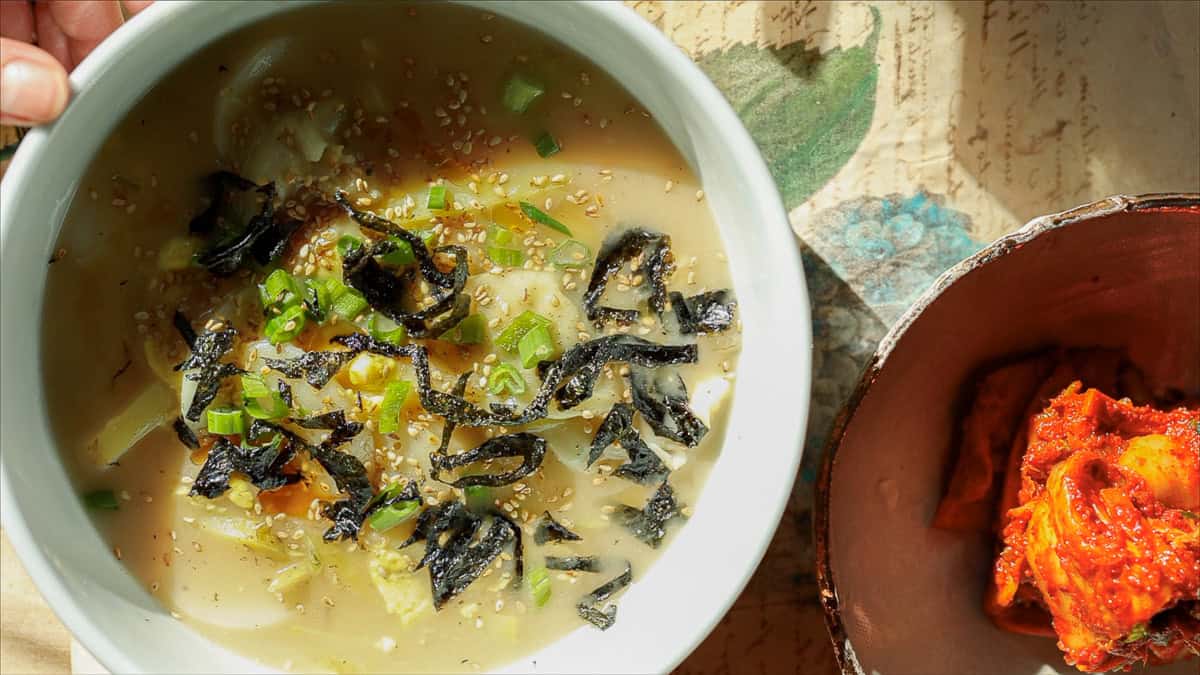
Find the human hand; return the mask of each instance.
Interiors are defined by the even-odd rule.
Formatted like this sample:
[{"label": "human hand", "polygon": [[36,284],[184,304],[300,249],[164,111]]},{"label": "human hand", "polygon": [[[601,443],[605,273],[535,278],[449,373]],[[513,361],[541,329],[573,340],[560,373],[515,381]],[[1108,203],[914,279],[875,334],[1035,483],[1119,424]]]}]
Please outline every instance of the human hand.
[{"label": "human hand", "polygon": [[151,4],[151,0],[44,0],[34,3],[27,0],[0,0],[0,125],[29,126],[51,121],[63,112],[70,95],[67,74],[124,21],[121,4],[128,15],[135,14]]}]

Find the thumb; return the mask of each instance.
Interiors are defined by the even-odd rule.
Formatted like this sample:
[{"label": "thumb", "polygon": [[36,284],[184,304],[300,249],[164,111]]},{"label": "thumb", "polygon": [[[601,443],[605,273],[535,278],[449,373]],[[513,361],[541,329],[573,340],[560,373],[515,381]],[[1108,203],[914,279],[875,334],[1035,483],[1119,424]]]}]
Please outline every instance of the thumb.
[{"label": "thumb", "polygon": [[70,95],[67,75],[63,67],[51,56],[35,46],[9,38],[0,38],[0,124],[26,126],[39,124],[51,121],[59,116],[65,107]]}]

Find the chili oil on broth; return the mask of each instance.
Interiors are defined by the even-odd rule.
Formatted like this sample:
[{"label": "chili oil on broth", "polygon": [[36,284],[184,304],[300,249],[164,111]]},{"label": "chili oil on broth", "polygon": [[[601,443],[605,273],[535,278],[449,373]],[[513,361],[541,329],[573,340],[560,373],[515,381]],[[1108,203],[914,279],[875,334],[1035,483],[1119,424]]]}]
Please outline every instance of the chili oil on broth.
[{"label": "chili oil on broth", "polygon": [[[606,236],[635,224],[670,234],[677,268],[667,287],[687,295],[731,285],[718,236],[695,180],[659,128],[618,85],[587,62],[516,24],[456,7],[339,5],[298,10],[217,42],[157,85],[114,132],[95,160],[69,212],[49,276],[44,323],[47,402],[66,461],[82,492],[111,488],[121,508],[93,516],[117,555],[170,612],[218,642],[269,665],[300,670],[469,672],[514,660],[585,623],[575,612],[578,600],[631,565],[635,584],[668,540],[653,550],[609,519],[612,504],[644,505],[653,488],[583,470],[580,458],[612,400],[590,414],[531,425],[552,445],[538,473],[490,493],[524,528],[526,570],[541,567],[545,556],[599,556],[600,573],[551,573],[552,595],[544,607],[536,607],[527,584],[513,590],[511,554],[437,612],[432,609],[425,569],[388,606],[373,578],[419,561],[424,545],[394,550],[412,530],[411,521],[381,535],[365,527],[358,543],[321,541],[329,520],[304,518],[306,501],[250,538],[229,537],[238,522],[262,523],[268,515],[236,489],[215,500],[186,496],[203,458],[181,445],[169,425],[179,414],[179,375],[169,369],[188,354],[170,323],[177,307],[198,326],[217,315],[239,322],[261,310],[253,286],[264,274],[216,280],[203,271],[162,271],[160,259],[204,203],[202,177],[221,167],[246,172],[253,180],[301,183],[310,175],[325,194],[344,187],[363,209],[404,208],[404,195],[424,200],[429,180],[445,179],[456,199],[478,199],[484,208],[469,209],[481,232],[491,222],[517,227],[535,239],[565,238],[514,217],[496,192],[513,190],[567,225],[595,253]],[[669,477],[681,505],[694,504],[721,442],[738,346],[737,330],[699,338],[700,362],[678,368],[711,431],[695,449],[655,437],[641,424],[642,436],[684,461]],[[420,412],[413,396],[403,414],[412,427],[386,438],[365,430],[370,476],[427,474],[442,422]],[[511,270],[492,276],[472,248],[472,283],[487,284],[496,296],[554,294],[570,300],[555,318],[569,331],[590,271],[572,275]],[[281,119],[330,100],[344,107],[316,162],[282,159],[269,142]],[[111,467],[97,456],[97,433],[145,400],[138,423],[159,422]],[[447,391],[454,378],[499,350],[487,344],[473,348],[430,346],[437,387]],[[521,116],[504,110],[499,94],[514,72],[528,73],[547,86],[535,108]],[[348,218],[336,217],[301,229],[282,266],[304,270],[307,237],[349,227]],[[536,546],[530,534],[543,510],[582,536],[582,541]],[[313,553],[320,564],[311,576],[284,591],[267,590],[281,568],[305,565]],[[257,336],[243,331],[230,361],[250,367]],[[549,129],[563,150],[542,160],[529,139]],[[481,430],[458,428],[450,450],[470,449],[486,438]],[[629,307],[631,296],[613,282],[604,303]],[[426,501],[461,494],[429,480]],[[653,341],[670,341],[660,324],[634,329]],[[442,230],[444,244],[472,232],[459,223]],[[580,340],[578,335],[559,335],[563,349]],[[523,370],[529,389],[537,388],[536,374]],[[159,388],[168,403],[144,393]],[[395,366],[411,381],[408,364]],[[336,382],[348,388],[344,368]],[[311,350],[325,347],[310,335]]]}]

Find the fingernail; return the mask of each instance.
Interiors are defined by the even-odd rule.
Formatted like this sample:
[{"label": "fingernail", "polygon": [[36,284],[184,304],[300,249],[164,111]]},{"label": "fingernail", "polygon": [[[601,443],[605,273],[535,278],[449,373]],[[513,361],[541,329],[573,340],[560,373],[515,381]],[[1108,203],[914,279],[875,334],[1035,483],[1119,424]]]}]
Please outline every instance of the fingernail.
[{"label": "fingernail", "polygon": [[66,104],[69,94],[65,80],[55,68],[34,61],[14,60],[5,65],[0,72],[0,110],[4,115],[21,118],[36,123],[52,120],[61,113]]}]

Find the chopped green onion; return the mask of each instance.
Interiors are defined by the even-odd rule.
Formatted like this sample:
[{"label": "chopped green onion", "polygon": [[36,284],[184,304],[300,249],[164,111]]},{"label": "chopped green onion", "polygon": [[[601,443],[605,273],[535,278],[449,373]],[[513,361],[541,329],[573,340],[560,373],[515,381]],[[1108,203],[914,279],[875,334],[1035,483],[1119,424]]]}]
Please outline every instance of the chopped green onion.
[{"label": "chopped green onion", "polygon": [[545,568],[535,568],[528,573],[529,584],[531,593],[535,604],[539,607],[545,606],[551,596],[552,591],[550,575]]},{"label": "chopped green onion", "polygon": [[520,340],[532,329],[539,326],[549,327],[553,322],[547,318],[528,310],[515,317],[510,323],[497,337],[495,341],[501,348],[511,353],[517,352]]},{"label": "chopped green onion", "polygon": [[564,241],[550,253],[548,260],[555,266],[561,268],[584,268],[590,266],[592,253],[589,247],[577,240],[569,239]]},{"label": "chopped green onion", "polygon": [[484,341],[486,322],[482,315],[474,314],[466,317],[453,327],[441,335],[440,339],[459,344],[478,344]]},{"label": "chopped green onion", "polygon": [[83,501],[86,506],[93,509],[104,510],[118,510],[119,506],[116,496],[112,490],[97,490],[83,495]]},{"label": "chopped green onion", "polygon": [[193,266],[196,252],[199,246],[197,238],[192,237],[177,236],[167,241],[160,250],[158,256],[158,268],[167,271],[173,271],[187,269]]},{"label": "chopped green onion", "polygon": [[538,362],[552,358],[557,351],[557,346],[547,326],[537,326],[526,333],[520,340],[518,347],[520,357],[523,367],[528,368],[535,366]]},{"label": "chopped green onion", "polygon": [[282,269],[276,269],[268,275],[260,289],[260,295],[263,302],[264,308],[276,307],[282,309],[301,303],[303,298],[301,285],[296,279]]},{"label": "chopped green onion", "polygon": [[254,374],[246,373],[241,376],[242,391],[244,397],[253,399],[265,397],[270,395],[272,391],[266,384],[262,377]]},{"label": "chopped green onion", "polygon": [[507,81],[503,93],[503,106],[514,113],[524,113],[536,99],[540,97],[545,91],[542,85],[520,74],[515,74]]},{"label": "chopped green onion", "polygon": [[488,243],[502,247],[510,247],[515,241],[515,234],[510,230],[501,226],[493,224],[489,226],[488,230],[487,239]]},{"label": "chopped green onion", "polygon": [[293,305],[288,307],[280,314],[269,319],[264,329],[265,335],[272,344],[279,344],[293,339],[300,334],[306,324],[305,309],[302,305]]},{"label": "chopped green onion", "polygon": [[432,210],[447,210],[453,202],[452,195],[449,193],[444,185],[435,185],[430,188],[427,203],[427,207]]},{"label": "chopped green onion", "polygon": [[571,231],[563,224],[535,206],[526,201],[520,201],[519,205],[523,213],[533,221],[544,225],[569,236],[572,236]]},{"label": "chopped green onion", "polygon": [[252,374],[243,374],[241,378],[245,412],[257,419],[271,420],[280,419],[288,415],[289,409],[279,392],[268,387],[265,382],[260,376]]},{"label": "chopped green onion", "polygon": [[381,533],[391,529],[414,516],[420,510],[420,502],[416,500],[407,500],[394,503],[377,509],[368,516],[367,521],[373,530]]},{"label": "chopped green onion", "polygon": [[207,413],[207,428],[210,433],[221,435],[242,435],[245,431],[245,418],[242,410],[233,408],[208,408]]},{"label": "chopped green onion", "polygon": [[339,255],[344,258],[349,253],[353,250],[362,246],[363,242],[360,238],[352,235],[343,235],[337,240],[336,249]]},{"label": "chopped green onion", "polygon": [[384,329],[379,326],[381,319],[378,314],[373,313],[369,316],[367,325],[368,333],[374,338],[396,346],[402,344],[406,338],[406,329],[402,326],[397,326],[391,329]]},{"label": "chopped green onion", "polygon": [[405,381],[393,381],[386,384],[383,400],[380,405],[379,412],[378,431],[383,434],[394,433],[400,429],[400,412],[412,389],[411,384]]},{"label": "chopped green onion", "polygon": [[535,148],[540,157],[547,158],[559,152],[561,148],[555,138],[548,132],[543,132],[534,142]]},{"label": "chopped green onion", "polygon": [[328,285],[320,280],[312,279],[306,279],[305,284],[306,309],[310,317],[317,322],[323,322],[330,311],[332,300]]},{"label": "chopped green onion", "polygon": [[1141,624],[1136,624],[1122,641],[1125,643],[1131,643],[1143,640],[1150,635],[1147,624],[1145,623],[1139,623]]},{"label": "chopped green onion", "polygon": [[493,501],[490,489],[485,486],[468,486],[464,488],[464,496],[468,506],[475,508],[487,508]]},{"label": "chopped green onion", "polygon": [[509,394],[518,395],[524,393],[526,389],[526,385],[523,375],[513,366],[506,363],[502,363],[495,365],[488,378],[488,391],[494,395],[500,395],[507,391]]},{"label": "chopped green onion", "polygon": [[522,251],[514,249],[495,247],[488,247],[487,252],[488,258],[498,265],[505,267],[520,267],[524,262],[524,255]]},{"label": "chopped green onion", "polygon": [[336,282],[336,289],[331,283],[331,311],[344,319],[351,320],[356,318],[367,309],[368,304],[364,296],[358,290],[345,286],[341,281],[331,280]]},{"label": "chopped green onion", "polygon": [[407,265],[415,262],[416,258],[412,248],[408,242],[396,237],[390,237],[389,240],[396,246],[395,250],[381,256],[380,260],[386,264],[397,266]]}]

